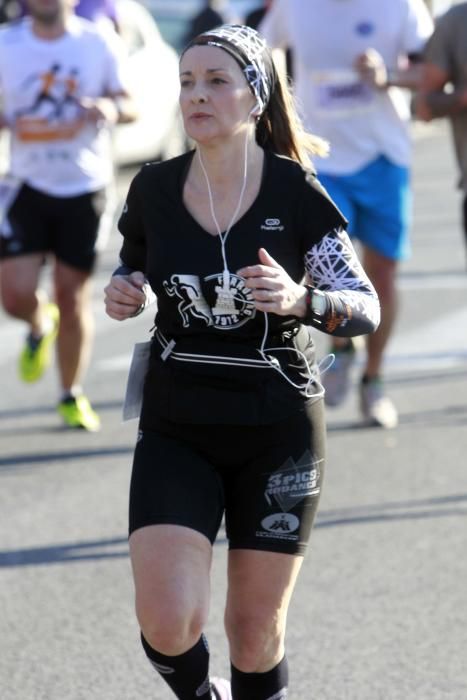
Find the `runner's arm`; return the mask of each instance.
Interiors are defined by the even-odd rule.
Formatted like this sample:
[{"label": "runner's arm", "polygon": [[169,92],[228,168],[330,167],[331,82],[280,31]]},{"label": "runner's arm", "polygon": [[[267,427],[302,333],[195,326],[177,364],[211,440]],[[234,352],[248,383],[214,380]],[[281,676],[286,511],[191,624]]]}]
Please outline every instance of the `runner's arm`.
[{"label": "runner's arm", "polygon": [[136,107],[130,95],[126,93],[117,93],[115,94],[110,94],[96,98],[81,98],[80,105],[85,112],[88,119],[96,122],[103,121],[111,125],[119,123],[130,123],[136,120],[138,116]]},{"label": "runner's arm", "polygon": [[419,87],[422,76],[423,67],[421,54],[412,54],[407,57],[407,64],[403,67],[391,68],[386,65],[381,55],[375,50],[370,48],[363,53],[357,56],[354,66],[363,81],[371,85],[378,90],[386,90],[391,87],[399,87],[414,90]]},{"label": "runner's arm", "polygon": [[448,73],[439,66],[428,62],[424,64],[420,88],[420,90],[416,97],[415,104],[416,113],[417,117],[424,121],[429,121],[434,118],[449,117],[467,110],[467,90],[455,90],[449,93],[444,91],[445,86],[450,82],[450,77]]},{"label": "runner's arm", "polygon": [[[308,281],[311,286],[305,318],[305,322],[324,332],[335,336],[348,337],[372,333],[377,329],[380,321],[380,309],[378,297],[356,254],[348,234],[340,227],[328,233],[305,254],[305,265]],[[314,311],[315,301],[320,307],[320,313]],[[317,298],[313,299],[315,293]]]}]

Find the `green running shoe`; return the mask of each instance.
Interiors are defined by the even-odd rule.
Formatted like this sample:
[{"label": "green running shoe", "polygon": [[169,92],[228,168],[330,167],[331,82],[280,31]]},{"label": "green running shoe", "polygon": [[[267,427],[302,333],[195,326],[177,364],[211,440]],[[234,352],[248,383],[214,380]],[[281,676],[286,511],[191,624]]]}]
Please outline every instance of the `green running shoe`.
[{"label": "green running shoe", "polygon": [[82,395],[76,397],[70,397],[63,400],[59,403],[57,409],[59,414],[63,419],[67,427],[83,429],[92,432],[97,432],[100,428],[100,420],[98,414],[93,410],[89,401],[86,396]]},{"label": "green running shoe", "polygon": [[30,383],[38,381],[43,375],[45,371],[51,363],[51,351],[58,332],[59,320],[59,311],[57,306],[53,303],[47,303],[45,306],[45,312],[50,321],[50,328],[42,337],[38,339],[29,334],[19,360],[19,374],[21,379],[25,382]]}]

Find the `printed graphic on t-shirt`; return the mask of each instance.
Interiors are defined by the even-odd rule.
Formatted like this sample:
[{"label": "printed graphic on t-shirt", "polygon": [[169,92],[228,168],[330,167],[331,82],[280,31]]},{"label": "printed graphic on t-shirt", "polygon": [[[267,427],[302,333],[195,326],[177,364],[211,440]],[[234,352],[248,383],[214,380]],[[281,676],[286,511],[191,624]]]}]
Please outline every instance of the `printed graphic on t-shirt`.
[{"label": "printed graphic on t-shirt", "polygon": [[356,24],[355,31],[357,35],[367,37],[375,33],[375,24],[370,21],[361,21]]},{"label": "printed graphic on t-shirt", "polygon": [[29,96],[29,104],[15,113],[15,132],[18,140],[25,142],[41,142],[73,139],[80,130],[84,123],[83,112],[78,100],[79,72],[78,68],[65,68],[58,63],[53,63],[46,71],[34,73],[27,77],[23,84],[23,89]]},{"label": "printed graphic on t-shirt", "polygon": [[[170,281],[164,280],[163,285],[165,290],[170,297],[176,297],[180,300],[177,307],[182,320],[183,327],[188,328],[194,319],[201,319],[208,326],[225,330],[238,328],[254,317],[256,312],[251,290],[245,286],[245,280],[234,274],[221,272],[206,277],[201,280],[198,275],[175,274],[171,276]],[[207,299],[213,300],[209,304]]]}]

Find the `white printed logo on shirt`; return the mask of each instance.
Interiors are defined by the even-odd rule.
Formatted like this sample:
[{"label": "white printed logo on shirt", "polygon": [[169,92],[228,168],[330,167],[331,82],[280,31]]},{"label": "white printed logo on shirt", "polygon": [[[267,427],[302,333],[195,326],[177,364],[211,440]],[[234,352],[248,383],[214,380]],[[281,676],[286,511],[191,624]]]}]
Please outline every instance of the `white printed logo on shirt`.
[{"label": "white printed logo on shirt", "polygon": [[203,278],[203,285],[212,300],[210,305],[202,291],[200,278],[195,275],[183,275],[175,274],[171,276],[170,282],[164,281],[163,286],[170,297],[177,296],[180,300],[177,308],[185,328],[190,326],[190,321],[194,318],[204,320],[207,326],[222,329],[232,329],[240,327],[255,316],[256,310],[250,288],[245,287],[245,280],[233,273],[226,276],[222,273],[217,273]]}]

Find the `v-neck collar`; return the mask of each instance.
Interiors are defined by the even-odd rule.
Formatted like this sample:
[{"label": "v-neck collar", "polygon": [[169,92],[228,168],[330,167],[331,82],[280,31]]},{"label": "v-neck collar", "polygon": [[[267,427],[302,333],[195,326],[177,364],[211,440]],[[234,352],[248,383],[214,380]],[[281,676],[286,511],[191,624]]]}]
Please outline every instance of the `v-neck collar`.
[{"label": "v-neck collar", "polygon": [[[205,228],[198,221],[189,210],[186,206],[183,197],[183,190],[184,186],[192,160],[196,151],[194,150],[187,154],[187,160],[181,171],[179,181],[179,192],[181,200],[181,205],[185,215],[199,231],[216,241],[220,237],[217,233],[211,233]],[[268,175],[270,169],[269,165],[269,161],[271,154],[266,150],[264,150],[263,164],[260,187],[256,197],[248,208],[231,226],[231,231],[244,221],[249,215],[263,196]],[[226,233],[222,230],[221,235]]]}]

